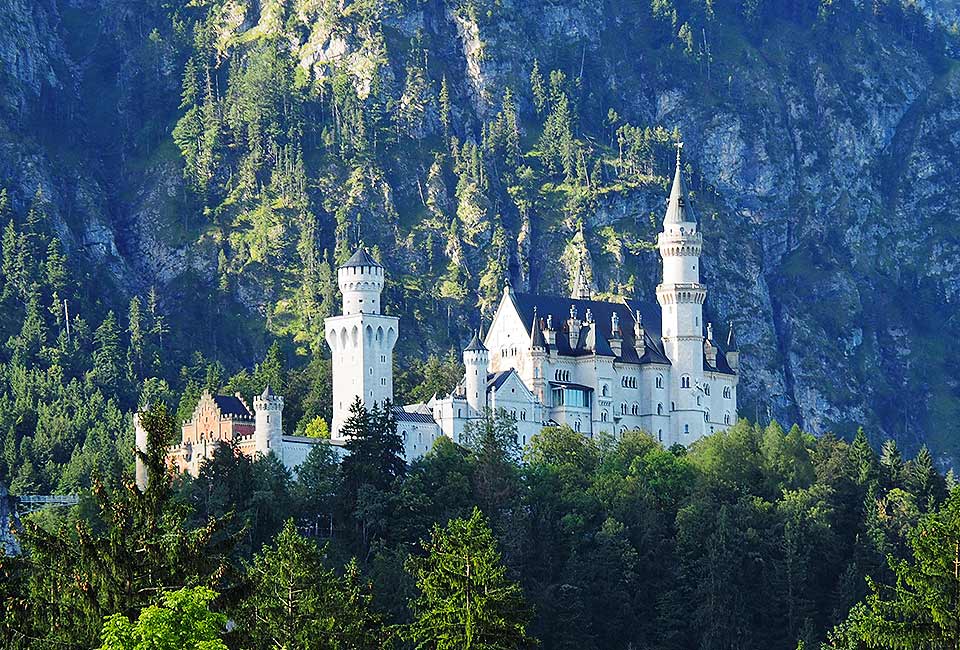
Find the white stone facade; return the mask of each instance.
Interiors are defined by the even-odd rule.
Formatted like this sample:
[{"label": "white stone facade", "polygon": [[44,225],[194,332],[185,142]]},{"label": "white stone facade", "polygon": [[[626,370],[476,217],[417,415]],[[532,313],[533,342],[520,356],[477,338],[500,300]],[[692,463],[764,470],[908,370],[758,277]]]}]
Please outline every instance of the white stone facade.
[{"label": "white stone facade", "polygon": [[[460,442],[467,425],[501,410],[516,418],[518,443],[525,446],[543,426],[565,424],[589,437],[602,433],[621,436],[626,430],[643,429],[666,445],[689,444],[703,436],[728,427],[736,421],[739,360],[731,326],[725,346],[715,341],[712,324],[703,322],[703,305],[708,291],[700,281],[700,258],[703,241],[683,188],[678,151],[677,168],[658,245],[664,273],[656,292],[657,302],[632,300],[598,301],[590,299],[590,287],[578,286],[572,298],[517,294],[507,285],[488,332],[483,338],[475,335],[464,351],[465,378],[452,394],[395,410],[408,461],[424,455],[441,435]],[[392,351],[398,334],[397,319],[380,314],[380,295],[383,285],[383,267],[361,248],[338,272],[345,315],[326,319],[326,334],[333,358],[333,441],[343,443],[340,431],[354,399],[359,395],[367,408],[392,398]]]}]

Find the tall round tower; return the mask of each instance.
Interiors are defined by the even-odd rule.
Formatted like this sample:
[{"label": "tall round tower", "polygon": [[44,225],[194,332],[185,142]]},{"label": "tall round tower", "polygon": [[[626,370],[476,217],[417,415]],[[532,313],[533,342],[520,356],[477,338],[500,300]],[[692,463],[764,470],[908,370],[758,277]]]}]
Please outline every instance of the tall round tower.
[{"label": "tall round tower", "polygon": [[384,283],[384,268],[361,246],[345,264],[338,269],[338,284],[343,300],[343,315],[364,314],[380,314],[380,298]]},{"label": "tall round tower", "polygon": [[393,351],[398,335],[398,318],[381,314],[381,294],[384,284],[384,268],[362,246],[338,270],[338,282],[343,298],[343,314],[325,319],[326,340],[331,350],[333,382],[333,414],[330,431],[334,440],[343,440],[341,429],[348,418],[350,409],[357,397],[369,411],[375,404],[382,404],[393,399]]},{"label": "tall round tower", "polygon": [[671,362],[671,398],[674,408],[671,414],[672,441],[686,444],[703,434],[704,423],[703,410],[696,391],[704,376],[703,304],[707,293],[706,287],[700,283],[700,258],[703,242],[694,213],[688,204],[688,200],[681,173],[680,154],[682,143],[677,143],[677,158],[675,174],[662,231],[658,236],[658,245],[663,267],[662,283],[657,287],[657,297],[662,313],[662,334],[665,353]]},{"label": "tall round tower", "polygon": [[255,451],[264,456],[272,452],[282,460],[282,425],[283,397],[276,395],[268,385],[260,395],[254,398],[253,403],[255,415]]},{"label": "tall round tower", "polygon": [[486,387],[489,364],[489,353],[480,338],[479,334],[475,332],[473,337],[463,352],[463,358],[465,369],[465,387],[467,403],[471,410],[479,414],[483,414],[487,406],[487,396]]}]

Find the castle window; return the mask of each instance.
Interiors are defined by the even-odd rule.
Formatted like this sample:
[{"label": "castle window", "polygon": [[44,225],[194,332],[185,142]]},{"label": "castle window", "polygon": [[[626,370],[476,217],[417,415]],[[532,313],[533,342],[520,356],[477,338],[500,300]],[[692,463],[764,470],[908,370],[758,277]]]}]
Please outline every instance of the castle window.
[{"label": "castle window", "polygon": [[601,421],[606,423],[608,419],[608,415],[606,410],[601,411]]},{"label": "castle window", "polygon": [[697,406],[700,406],[701,404],[701,397],[698,395],[697,394],[696,400]]},{"label": "castle window", "polygon": [[575,431],[580,432],[581,432],[581,421],[579,420],[578,419],[575,423]]},{"label": "castle window", "polygon": [[675,402],[672,401],[671,404],[671,411],[675,411],[676,409]]},{"label": "castle window", "polygon": [[621,404],[621,414],[624,415],[627,413],[627,405],[625,402]]},{"label": "castle window", "polygon": [[521,421],[526,421],[527,415],[525,409],[520,411],[520,417]]},{"label": "castle window", "polygon": [[709,422],[709,411],[705,411],[707,412],[704,412],[704,420],[705,422]]},{"label": "castle window", "polygon": [[728,413],[727,412],[724,416],[724,423],[726,424],[730,424],[730,414]]},{"label": "castle window", "polygon": [[663,405],[662,403],[658,403],[657,408],[657,415],[662,415],[663,413]]},{"label": "castle window", "polygon": [[683,375],[681,378],[681,388],[690,388],[690,379],[689,375]]},{"label": "castle window", "polygon": [[723,398],[727,399],[731,399],[732,392],[731,388],[729,386],[725,386],[722,392]]},{"label": "castle window", "polygon": [[703,388],[704,390],[704,394],[708,396],[711,394],[710,384],[704,384]]},{"label": "castle window", "polygon": [[689,434],[689,424],[685,424],[684,427],[684,434]]},{"label": "castle window", "polygon": [[639,404],[635,403],[634,403],[631,408],[631,414],[634,415],[639,415]]},{"label": "castle window", "polygon": [[601,392],[602,396],[606,397],[607,395],[608,397],[608,387],[605,383],[602,387]]},{"label": "castle window", "polygon": [[656,378],[656,388],[661,389],[663,389],[664,386],[663,381],[663,376],[659,373]]},{"label": "castle window", "polygon": [[663,441],[662,429],[658,430],[658,441],[661,442]]}]

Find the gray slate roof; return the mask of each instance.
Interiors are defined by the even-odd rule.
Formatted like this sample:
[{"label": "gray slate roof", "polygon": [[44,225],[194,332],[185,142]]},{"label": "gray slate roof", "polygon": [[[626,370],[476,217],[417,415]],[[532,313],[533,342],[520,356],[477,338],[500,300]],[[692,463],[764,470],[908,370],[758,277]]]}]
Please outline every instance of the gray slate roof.
[{"label": "gray slate roof", "polygon": [[234,396],[222,396],[218,395],[213,397],[216,404],[221,413],[225,415],[248,417],[252,416],[241,400]]},{"label": "gray slate roof", "polygon": [[382,265],[374,259],[366,249],[365,247],[361,246],[340,268],[355,267],[375,267],[382,268]]},{"label": "gray slate roof", "polygon": [[[660,332],[661,318],[661,307],[655,302],[628,300],[621,302],[609,302],[530,294],[516,293],[511,296],[527,331],[533,332],[533,320],[535,311],[541,327],[545,327],[547,316],[552,316],[553,325],[557,332],[555,346],[544,345],[562,356],[587,356],[595,354],[603,356],[615,356],[610,345],[613,312],[618,313],[622,340],[622,350],[617,362],[640,364],[648,363],[671,364],[664,351]],[[576,307],[579,319],[584,320],[588,308],[591,312],[594,322],[582,329],[575,344],[571,345],[566,327],[571,305]],[[718,351],[716,365],[709,365],[704,357],[704,370],[733,374],[724,356],[725,349],[715,340]],[[645,349],[642,356],[638,354],[634,328],[637,311],[641,315],[645,333]],[[586,343],[594,335],[594,349],[590,349]]]}]

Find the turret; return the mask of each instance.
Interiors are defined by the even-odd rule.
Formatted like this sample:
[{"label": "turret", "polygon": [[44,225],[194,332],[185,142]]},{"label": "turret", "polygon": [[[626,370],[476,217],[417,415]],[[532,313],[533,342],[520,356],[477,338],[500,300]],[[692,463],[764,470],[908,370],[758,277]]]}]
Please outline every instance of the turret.
[{"label": "turret", "polygon": [[643,357],[646,351],[645,338],[645,329],[642,322],[642,314],[638,309],[635,314],[634,332],[635,342],[635,346],[638,357]]},{"label": "turret", "polygon": [[465,389],[468,406],[475,412],[481,414],[485,412],[487,405],[486,383],[489,365],[489,352],[481,340],[479,334],[475,332],[471,340],[463,352],[463,358],[465,369]]},{"label": "turret", "polygon": [[707,323],[707,334],[704,343],[704,353],[706,360],[710,366],[716,366],[717,354],[718,349],[713,340],[713,323]]},{"label": "turret", "polygon": [[570,348],[575,350],[579,341],[581,326],[581,322],[579,318],[577,309],[575,305],[571,305],[569,318],[567,322],[568,330],[569,344]]},{"label": "turret", "polygon": [[361,246],[347,262],[338,269],[338,283],[343,299],[343,315],[349,315],[361,313],[370,314],[379,314],[381,293],[384,285],[384,268]]},{"label": "turret", "polygon": [[734,372],[738,372],[739,362],[739,352],[735,335],[733,322],[731,320],[729,327],[727,343],[727,350],[725,355],[727,363]]},{"label": "turret", "polygon": [[133,415],[133,422],[135,430],[135,452],[140,452],[135,454],[135,480],[138,488],[142,493],[147,489],[148,481],[146,466],[140,454],[146,454],[147,450],[147,434],[146,430],[142,424],[139,412]]},{"label": "turret", "polygon": [[255,416],[255,451],[264,456],[272,452],[282,459],[282,425],[283,397],[276,395],[268,385],[260,395],[253,400]]},{"label": "turret", "polygon": [[622,354],[622,346],[623,342],[622,333],[620,327],[620,320],[617,312],[613,310],[611,318],[611,335],[609,342],[611,350],[616,357],[620,357]]}]

